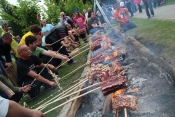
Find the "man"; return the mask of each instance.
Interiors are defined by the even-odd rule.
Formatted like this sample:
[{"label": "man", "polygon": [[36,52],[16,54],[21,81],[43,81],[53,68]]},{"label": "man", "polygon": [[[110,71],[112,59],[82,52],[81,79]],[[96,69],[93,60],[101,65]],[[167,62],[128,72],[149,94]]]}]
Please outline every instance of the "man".
[{"label": "man", "polygon": [[125,8],[121,8],[119,3],[117,6],[117,9],[115,13],[114,12],[114,16],[119,23],[120,23],[121,31],[124,32],[125,32],[131,29],[136,27],[135,24],[133,24],[130,20],[129,22],[129,17],[128,12]]},{"label": "man", "polygon": [[48,24],[47,25],[46,20],[42,20],[41,22],[43,26],[42,29],[42,36],[43,34],[42,41],[42,46],[46,46],[45,37],[48,33],[54,26],[52,24]]},{"label": "man", "polygon": [[44,117],[43,113],[37,110],[32,109],[28,109],[23,107],[15,102],[5,99],[1,97],[0,98],[0,117]]},{"label": "man", "polygon": [[104,27],[101,23],[99,18],[97,17],[96,16],[94,12],[93,13],[92,11],[91,16],[88,20],[87,27],[90,34],[94,34],[95,32],[99,30],[103,30],[104,28]]},{"label": "man", "polygon": [[[152,14],[153,17],[154,16],[154,12],[152,6],[152,1],[150,0],[142,0],[144,4],[146,13],[148,17],[149,20],[151,17]],[[151,15],[150,15],[150,13],[151,12]],[[149,11],[150,9],[150,11],[149,13]],[[149,10],[148,10],[148,9],[149,9]]]},{"label": "man", "polygon": [[[31,53],[39,57],[41,55],[45,55],[51,57],[57,58],[58,59],[62,59],[66,61],[69,61],[69,58],[65,55],[61,55],[63,54],[58,53],[55,55],[56,52],[50,50],[46,50],[42,48],[37,46],[37,38],[34,36],[27,36],[25,41],[27,46],[28,46],[30,51],[31,51]],[[37,37],[39,38],[39,34]]]},{"label": "man", "polygon": [[68,16],[66,16],[64,12],[61,12],[60,15],[61,16],[60,23],[63,24],[66,22],[68,21],[66,20],[73,20]]},{"label": "man", "polygon": [[93,13],[92,8],[88,8],[88,18],[92,17],[91,16],[92,11]]},{"label": "man", "polygon": [[83,8],[84,17],[86,18],[86,22],[85,23],[87,22],[88,18],[88,13],[85,8],[84,10]]},{"label": "man", "polygon": [[[13,36],[12,37],[11,50],[14,56],[16,55],[17,48],[18,44],[16,40],[15,41],[15,37],[11,34],[13,33],[9,33]],[[2,31],[1,36],[5,35],[4,34],[9,32],[9,29],[8,24],[4,23],[5,24],[2,24],[3,33]]]},{"label": "man", "polygon": [[133,11],[131,9],[131,4],[130,0],[125,0],[125,4],[127,8],[131,15],[131,17],[135,16],[133,15]]},{"label": "man", "polygon": [[[12,62],[10,53],[11,49],[11,46],[10,45],[12,41],[12,35],[9,33],[5,33],[0,39],[0,59],[2,63],[4,66],[4,67],[8,67],[12,66]],[[1,56],[5,56],[5,60],[3,57]]]},{"label": "man", "polygon": [[[49,80],[53,79],[52,78],[50,74],[49,74],[47,70],[51,70],[46,66],[42,63],[42,62],[37,56],[33,55],[31,55],[29,48],[27,45],[21,44],[23,45],[19,45],[17,51],[19,53],[20,57],[17,63],[17,73],[18,77],[17,81],[19,85],[20,86],[24,86],[30,84],[31,84],[31,88],[31,89],[28,93],[30,96],[30,98],[34,98],[35,97],[39,94],[41,84],[45,86],[45,89],[56,86],[56,83]],[[42,73],[41,71],[41,75],[38,74],[44,66],[46,67]],[[36,79],[35,81],[33,80]],[[30,83],[34,83],[32,84]]]},{"label": "man", "polygon": [[37,35],[41,32],[41,27],[37,25],[31,25],[30,27],[30,31],[29,31],[25,34],[23,36],[20,41],[19,45],[24,44],[25,44],[25,38],[30,35],[34,36]]}]

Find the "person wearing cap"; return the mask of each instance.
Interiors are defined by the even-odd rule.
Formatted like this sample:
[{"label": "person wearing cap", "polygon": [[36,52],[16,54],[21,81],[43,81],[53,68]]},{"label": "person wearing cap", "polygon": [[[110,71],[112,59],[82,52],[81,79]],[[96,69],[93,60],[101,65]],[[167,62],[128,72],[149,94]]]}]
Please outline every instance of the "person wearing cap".
[{"label": "person wearing cap", "polygon": [[78,30],[83,32],[80,34],[80,36],[85,42],[87,42],[85,38],[86,38],[86,28],[85,21],[86,21],[85,17],[81,14],[80,14],[79,10],[75,9],[77,10],[74,10],[75,16],[73,19],[74,22],[79,26],[80,30]]},{"label": "person wearing cap", "polygon": [[115,13],[114,14],[115,19],[120,23],[120,25],[122,32],[124,32],[128,31],[128,30],[136,27],[135,24],[134,24],[130,21],[129,16],[127,9],[123,8],[120,7],[120,4],[117,4],[117,9]]}]

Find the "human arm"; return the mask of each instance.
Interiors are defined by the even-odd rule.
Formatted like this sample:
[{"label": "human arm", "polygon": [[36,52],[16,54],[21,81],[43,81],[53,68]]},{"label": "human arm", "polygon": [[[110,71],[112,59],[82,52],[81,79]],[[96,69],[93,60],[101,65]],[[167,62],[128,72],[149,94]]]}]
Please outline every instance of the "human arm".
[{"label": "human arm", "polygon": [[9,106],[8,111],[6,117],[44,117],[43,113],[37,110],[29,109],[23,107],[17,103],[13,101],[9,100]]},{"label": "human arm", "polygon": [[43,83],[45,83],[49,85],[55,87],[53,86],[57,86],[55,82],[50,81],[41,76],[42,75],[37,74],[31,70],[26,74],[32,78],[37,80]]},{"label": "human arm", "polygon": [[66,56],[64,56],[60,54],[59,53],[55,54],[56,52],[49,50],[48,51],[44,51],[43,54],[47,56],[53,57],[54,55],[54,58],[61,59],[67,61],[69,61],[69,58]]}]

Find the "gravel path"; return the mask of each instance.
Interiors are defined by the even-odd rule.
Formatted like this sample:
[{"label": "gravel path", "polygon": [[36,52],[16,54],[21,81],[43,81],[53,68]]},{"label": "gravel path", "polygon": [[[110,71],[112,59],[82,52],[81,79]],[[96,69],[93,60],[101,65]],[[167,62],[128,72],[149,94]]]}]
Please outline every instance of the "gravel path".
[{"label": "gravel path", "polygon": [[[155,16],[151,18],[164,19],[175,19],[175,4],[172,5],[162,6],[158,7],[155,9],[154,10]],[[143,9],[143,13],[141,14],[140,15],[137,10],[137,13],[134,14],[134,17],[137,18],[147,18],[147,16],[145,10],[146,9]]]}]

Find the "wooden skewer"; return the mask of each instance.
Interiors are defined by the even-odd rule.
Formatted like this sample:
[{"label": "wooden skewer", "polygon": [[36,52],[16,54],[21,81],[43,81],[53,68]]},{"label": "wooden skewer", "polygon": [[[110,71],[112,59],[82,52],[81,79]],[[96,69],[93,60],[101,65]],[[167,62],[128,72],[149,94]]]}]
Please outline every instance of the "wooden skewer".
[{"label": "wooden skewer", "polygon": [[[84,50],[78,54],[73,57],[72,58],[72,59],[81,54],[89,49],[90,48],[88,48]],[[57,69],[66,63],[68,62],[63,62],[62,64],[56,67],[56,69]]]},{"label": "wooden skewer", "polygon": [[55,99],[56,99],[61,96],[61,97],[67,94],[81,85],[87,81],[89,79],[85,78],[87,79],[83,79],[82,82],[81,80],[79,84],[79,82],[67,89],[63,92],[49,100],[43,104],[38,107],[39,108],[43,105],[44,105],[54,100]]},{"label": "wooden skewer", "polygon": [[74,73],[83,67],[85,67],[85,66],[90,64],[90,62],[88,62],[84,64],[79,67],[71,72],[62,77],[60,80],[62,80],[66,77],[73,73]]},{"label": "wooden skewer", "polygon": [[[75,94],[84,90],[88,89],[97,85],[99,85],[99,83],[97,83],[92,85],[91,85],[82,89],[76,91],[63,97],[57,99],[47,104],[42,106],[41,109],[42,110],[51,104],[52,104],[63,99]],[[36,108],[38,110],[41,108]]]},{"label": "wooden skewer", "polygon": [[61,87],[57,77],[51,70],[49,71],[52,76],[54,80],[58,86],[60,90],[63,90],[62,87]]},{"label": "wooden skewer", "polygon": [[44,116],[45,115],[54,110],[72,101],[86,95],[95,91],[101,89],[101,87],[97,87],[99,88],[96,88],[92,90],[80,95],[69,100],[53,108],[48,111],[44,112]]},{"label": "wooden skewer", "polygon": [[50,59],[47,63],[42,69],[38,75],[36,77],[31,83],[30,85],[32,85],[39,76],[48,65],[49,63],[55,56],[63,46],[61,46],[52,57],[51,59],[50,57]]},{"label": "wooden skewer", "polygon": [[127,117],[127,110],[128,109],[124,108],[124,113],[125,117]]},{"label": "wooden skewer", "polygon": [[[52,94],[38,103],[32,106],[31,108],[33,108],[40,104],[48,99],[52,99],[50,98],[61,91],[61,90],[58,91]],[[78,84],[77,86],[77,83],[75,84],[69,88],[73,89],[72,88],[72,87],[79,86]],[[82,77],[78,79],[72,82],[76,82],[80,80],[81,78],[82,80]],[[81,82],[77,82],[79,83]],[[68,90],[67,88],[66,90]],[[86,78],[86,80],[87,80],[87,79]],[[66,87],[67,87],[67,86],[66,85]]]}]

